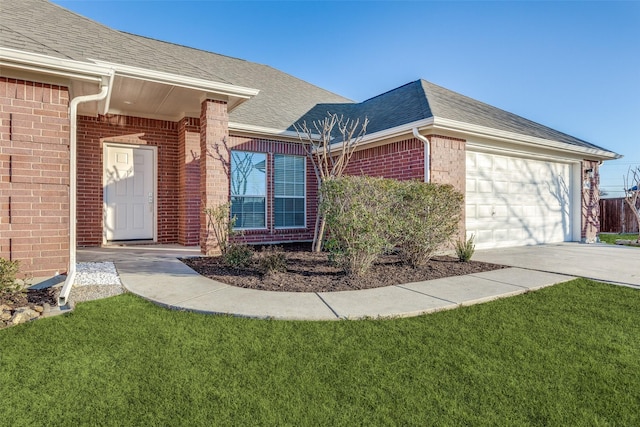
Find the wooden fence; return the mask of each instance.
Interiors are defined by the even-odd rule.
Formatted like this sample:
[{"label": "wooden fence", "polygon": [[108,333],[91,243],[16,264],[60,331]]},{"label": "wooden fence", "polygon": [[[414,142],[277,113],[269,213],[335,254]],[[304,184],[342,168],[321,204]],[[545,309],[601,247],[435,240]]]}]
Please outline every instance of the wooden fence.
[{"label": "wooden fence", "polygon": [[[615,198],[611,199],[600,199],[600,232],[621,233],[639,233],[638,224],[633,213],[628,205],[624,200],[624,198]],[[638,202],[640,206],[640,198]]]}]

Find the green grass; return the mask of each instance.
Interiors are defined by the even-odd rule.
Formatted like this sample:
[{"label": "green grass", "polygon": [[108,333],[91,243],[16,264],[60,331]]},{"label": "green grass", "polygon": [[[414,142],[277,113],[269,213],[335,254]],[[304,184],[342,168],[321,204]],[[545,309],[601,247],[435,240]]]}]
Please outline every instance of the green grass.
[{"label": "green grass", "polygon": [[634,240],[634,241],[638,239],[638,234],[636,233],[628,234],[630,233],[624,234],[610,234],[600,233],[599,236],[600,241],[604,243],[611,244],[615,244],[615,241],[620,239],[625,240]]},{"label": "green grass", "polygon": [[640,425],[640,291],[580,279],[561,285],[489,303],[407,319],[322,322],[264,321],[166,310],[129,294],[77,305],[75,312],[0,331],[0,419],[12,426],[35,425],[498,425]]}]

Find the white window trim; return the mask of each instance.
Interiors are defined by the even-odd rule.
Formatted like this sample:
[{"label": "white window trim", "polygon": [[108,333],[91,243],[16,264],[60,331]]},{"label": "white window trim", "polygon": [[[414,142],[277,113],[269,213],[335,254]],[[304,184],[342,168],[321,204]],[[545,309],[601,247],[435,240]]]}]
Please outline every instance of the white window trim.
[{"label": "white window trim", "polygon": [[[297,155],[280,154],[278,153],[273,156],[274,167],[273,182],[273,205],[272,205],[274,229],[279,230],[299,230],[307,228],[307,163],[307,156]],[[277,155],[303,158],[304,170],[304,183],[303,196],[276,196],[275,191],[275,156]],[[304,224],[301,226],[275,226],[275,198],[284,198],[282,199],[291,198],[304,199]]]}]

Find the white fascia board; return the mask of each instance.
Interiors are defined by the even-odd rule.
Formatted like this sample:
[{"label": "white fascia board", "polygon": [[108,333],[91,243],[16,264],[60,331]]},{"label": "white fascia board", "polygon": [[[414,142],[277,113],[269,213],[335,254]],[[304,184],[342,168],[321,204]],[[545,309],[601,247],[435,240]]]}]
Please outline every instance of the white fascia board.
[{"label": "white fascia board", "polygon": [[528,147],[522,146],[522,149],[507,148],[503,145],[478,142],[470,140],[466,141],[466,150],[470,152],[480,152],[503,155],[506,156],[512,156],[549,161],[554,161],[564,163],[578,163],[583,160],[583,156],[577,154],[565,153],[565,155],[557,155],[549,154],[549,150],[543,150],[544,147]]},{"label": "white fascia board", "polygon": [[101,82],[110,77],[112,72],[111,68],[107,66],[78,61],[11,49],[0,47],[0,66],[27,71],[46,74],[76,80],[95,82]]},{"label": "white fascia board", "polygon": [[130,66],[91,59],[91,60],[97,64],[110,67],[114,69],[117,76],[132,78],[152,82],[180,87],[210,93],[220,94],[234,97],[248,99],[257,95],[260,90],[225,83],[173,74]]},{"label": "white fascia board", "polygon": [[[241,133],[245,133],[255,135],[260,135],[276,137],[287,138],[299,140],[298,133],[294,131],[278,129],[274,128],[251,125],[234,122],[229,122],[229,131],[235,131]],[[321,136],[317,134],[312,134],[311,137],[317,139]]]},{"label": "white fascia board", "polygon": [[462,134],[469,136],[507,142],[524,145],[540,146],[569,153],[577,153],[595,157],[599,159],[616,159],[621,157],[619,154],[609,151],[578,146],[551,140],[505,131],[495,129],[442,118],[435,118],[433,126],[433,130],[444,130]]}]

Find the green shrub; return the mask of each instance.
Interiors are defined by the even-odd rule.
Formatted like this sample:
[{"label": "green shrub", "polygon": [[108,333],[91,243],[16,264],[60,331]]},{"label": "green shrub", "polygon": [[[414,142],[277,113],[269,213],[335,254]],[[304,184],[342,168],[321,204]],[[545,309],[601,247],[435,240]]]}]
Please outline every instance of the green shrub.
[{"label": "green shrub", "polygon": [[443,185],[413,181],[400,182],[397,188],[396,205],[393,210],[395,217],[392,232],[401,257],[409,264],[414,267],[422,266],[428,262],[437,250],[450,241],[451,237],[458,232],[462,209],[463,195],[457,191],[450,185]]},{"label": "green shrub", "polygon": [[24,287],[20,282],[17,277],[19,270],[19,260],[11,261],[0,257],[0,296],[10,296],[20,292],[24,291]]},{"label": "green shrub", "polygon": [[468,262],[472,257],[475,250],[474,235],[472,234],[466,241],[461,239],[456,242],[455,247],[456,253],[460,262]]},{"label": "green shrub", "polygon": [[287,258],[282,248],[275,246],[270,246],[263,249],[261,253],[259,254],[257,262],[258,268],[261,273],[266,275],[281,272],[287,272]]},{"label": "green shrub", "polygon": [[329,234],[326,246],[332,260],[349,274],[361,275],[366,273],[381,254],[397,249],[399,256],[407,263],[415,267],[422,266],[458,232],[461,215],[463,196],[450,185],[426,184],[419,181],[400,181],[389,179],[366,177],[346,176],[323,183],[321,190],[322,200],[321,211],[325,217]]},{"label": "green shrub", "polygon": [[230,218],[230,202],[213,207],[205,208],[204,212],[207,218],[207,229],[212,232],[223,257],[226,255],[231,244],[229,238],[236,234],[234,228],[236,220],[236,217]]},{"label": "green shrub", "polygon": [[347,176],[324,182],[321,188],[322,196],[321,210],[325,218],[329,234],[326,247],[330,254],[330,258],[348,274],[353,275],[363,275],[368,271],[375,261],[389,246],[388,231],[390,220],[392,216],[389,210],[392,205],[390,201],[392,181],[381,178]]},{"label": "green shrub", "polygon": [[242,268],[246,267],[250,265],[254,254],[253,248],[245,244],[233,243],[227,243],[225,253],[221,256],[225,264],[226,265],[233,268]]}]

